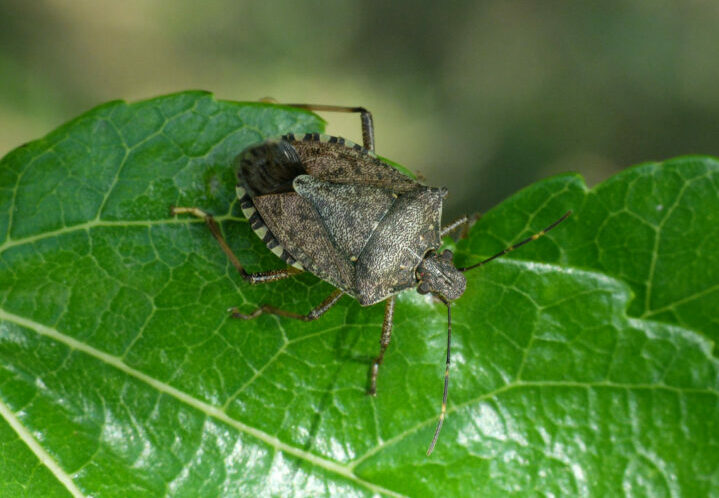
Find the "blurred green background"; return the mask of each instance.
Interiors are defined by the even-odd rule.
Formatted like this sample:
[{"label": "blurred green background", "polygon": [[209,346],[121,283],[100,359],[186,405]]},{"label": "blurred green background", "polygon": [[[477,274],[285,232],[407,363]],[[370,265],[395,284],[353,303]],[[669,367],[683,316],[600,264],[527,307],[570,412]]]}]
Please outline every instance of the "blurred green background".
[{"label": "blurred green background", "polygon": [[[346,1],[306,2],[188,1],[0,1],[0,155],[100,103],[113,99],[136,100],[185,89],[207,89],[224,99],[255,100],[269,95],[279,101],[363,105],[375,113],[378,152],[422,174],[428,183],[450,187],[446,218],[466,212],[484,211],[518,189],[538,179],[563,171],[580,171],[591,185],[632,164],[692,153],[719,154],[719,2],[712,0],[645,0],[606,2],[535,1],[429,2]],[[329,131],[361,142],[358,117],[324,113]]]}]

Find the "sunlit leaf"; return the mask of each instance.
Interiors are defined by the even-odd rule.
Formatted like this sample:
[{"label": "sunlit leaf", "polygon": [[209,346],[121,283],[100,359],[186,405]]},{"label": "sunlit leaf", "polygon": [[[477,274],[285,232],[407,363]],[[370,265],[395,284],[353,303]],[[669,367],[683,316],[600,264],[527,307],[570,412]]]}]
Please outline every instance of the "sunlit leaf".
[{"label": "sunlit leaf", "polygon": [[425,456],[440,407],[447,320],[443,306],[411,291],[399,296],[392,343],[381,369],[377,398],[366,396],[368,365],[377,352],[384,306],[363,308],[346,296],[319,321],[304,323],[265,315],[248,322],[228,318],[227,307],[249,311],[263,302],[305,313],[333,288],[309,275],[253,288],[238,277],[203,223],[191,217],[170,217],[170,205],[196,205],[217,216],[232,248],[251,272],[284,266],[251,231],[234,198],[233,158],[249,144],[279,134],[322,131],[322,121],[310,113],[267,105],[215,101],[209,94],[190,92],[133,104],[111,102],[8,154],[0,166],[0,495],[191,496],[443,495],[705,496],[719,493],[719,376],[713,343],[719,336],[719,163],[710,158],[686,158],[629,169],[590,191],[577,176],[557,176],[524,190],[483,217],[458,246],[458,260],[474,262],[546,226],[570,208],[574,215],[542,239],[468,274],[468,291],[453,307],[454,338],[449,413],[435,454]]}]

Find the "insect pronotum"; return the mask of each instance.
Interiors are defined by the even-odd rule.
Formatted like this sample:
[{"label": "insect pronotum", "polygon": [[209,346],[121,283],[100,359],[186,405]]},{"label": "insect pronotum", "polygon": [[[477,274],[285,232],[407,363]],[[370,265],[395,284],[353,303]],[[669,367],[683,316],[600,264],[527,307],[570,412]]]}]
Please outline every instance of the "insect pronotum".
[{"label": "insect pronotum", "polygon": [[454,267],[452,251],[439,252],[441,238],[469,222],[466,216],[441,229],[441,211],[446,189],[425,186],[401,173],[374,154],[374,127],[371,113],[364,108],[323,105],[288,104],[293,107],[309,110],[359,113],[362,125],[363,147],[342,138],[311,133],[299,135],[289,134],[251,146],[237,156],[238,178],[237,193],[240,205],[252,228],[272,252],[289,264],[285,269],[248,273],[229,247],[213,217],[196,207],[172,207],[171,214],[189,213],[204,220],[221,247],[243,279],[252,284],[277,281],[308,271],[337,287],[325,300],[305,315],[264,304],[247,315],[234,308],[229,310],[234,318],[251,319],[265,313],[306,321],[316,320],[347,294],[365,307],[386,300],[379,352],[371,364],[368,394],[375,395],[379,370],[390,342],[396,294],[413,287],[421,294],[431,293],[446,305],[448,319],[446,361],[441,411],[427,454],[432,454],[446,415],[451,354],[451,303],[463,294],[466,286],[465,272],[479,267],[542,236],[566,219],[570,211],[543,230],[475,264],[460,268]]}]

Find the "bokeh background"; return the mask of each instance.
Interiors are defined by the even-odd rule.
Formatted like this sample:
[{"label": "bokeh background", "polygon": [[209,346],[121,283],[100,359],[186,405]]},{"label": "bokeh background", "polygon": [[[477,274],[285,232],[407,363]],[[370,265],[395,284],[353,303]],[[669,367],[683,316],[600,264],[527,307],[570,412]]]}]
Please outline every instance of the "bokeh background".
[{"label": "bokeh background", "polygon": [[[715,0],[650,0],[585,2],[552,0],[435,1],[212,1],[0,0],[0,155],[29,140],[40,137],[63,122],[104,101],[118,99],[133,101],[185,89],[207,89],[223,99],[254,100],[270,95],[279,101],[363,105],[375,113],[377,152],[421,173],[428,183],[450,187],[447,218],[465,212],[484,211],[518,189],[538,179],[563,171],[579,171],[591,185],[632,164],[686,154],[719,155],[719,2]],[[360,142],[359,119],[353,116],[325,114],[329,131]]]}]

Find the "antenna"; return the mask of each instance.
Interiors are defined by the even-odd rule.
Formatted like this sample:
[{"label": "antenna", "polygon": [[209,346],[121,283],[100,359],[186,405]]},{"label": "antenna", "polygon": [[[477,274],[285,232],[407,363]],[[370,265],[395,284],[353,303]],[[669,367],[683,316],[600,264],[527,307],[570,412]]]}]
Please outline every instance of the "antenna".
[{"label": "antenna", "polygon": [[[444,380],[444,386],[440,417],[431,442],[427,451],[427,456],[431,455],[434,449],[445,418],[446,419],[448,392],[451,352],[451,302],[444,299],[438,296],[447,305],[448,323],[446,365]],[[465,268],[458,268],[459,271],[465,272],[481,266],[530,242],[538,239],[557,226],[571,215],[573,211],[567,211],[563,216],[551,224],[543,230],[527,238],[480,262]]]},{"label": "antenna", "polygon": [[571,215],[572,211],[571,210],[566,212],[563,216],[541,231],[525,239],[520,242],[509,247],[486,259],[468,267],[458,268],[459,271],[464,272],[468,271],[481,266],[528,243],[538,239],[557,226]]},{"label": "antenna", "polygon": [[443,400],[442,401],[440,417],[432,440],[426,454],[429,456],[433,451],[435,446],[446,415],[448,391],[450,364],[451,338],[451,302],[445,301],[446,306],[447,304],[448,320],[447,349],[446,360],[446,366],[444,380]]}]

